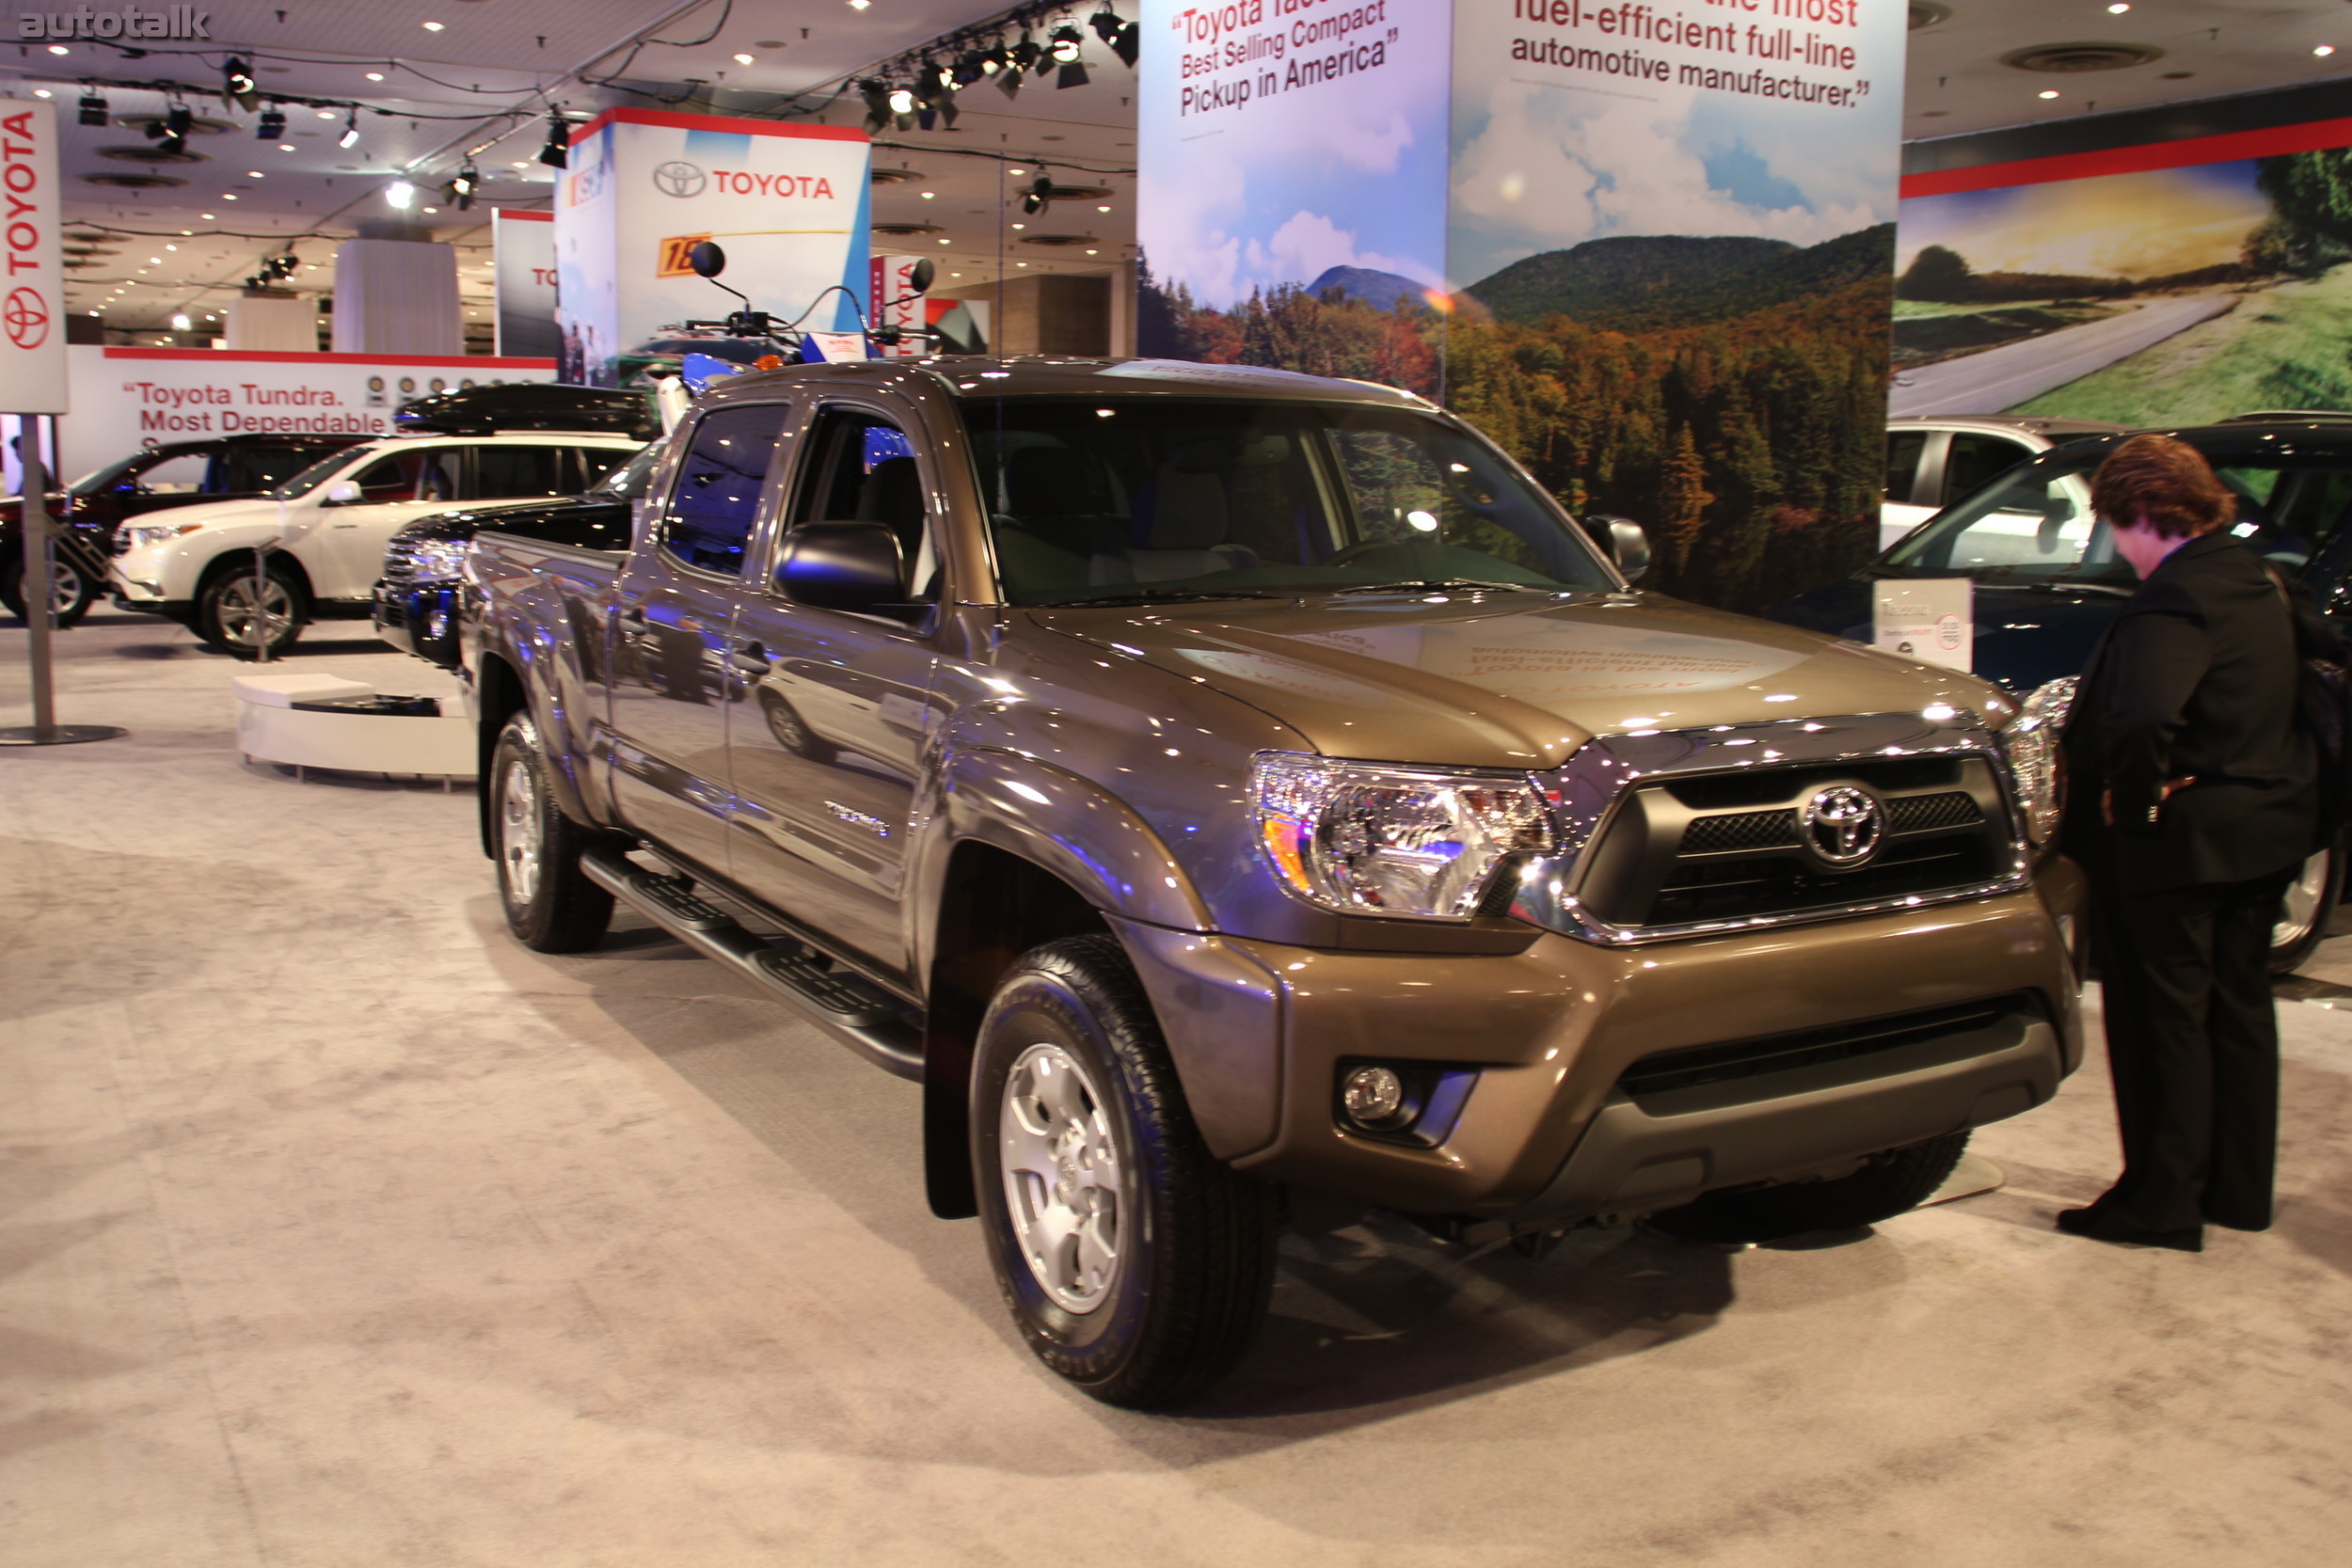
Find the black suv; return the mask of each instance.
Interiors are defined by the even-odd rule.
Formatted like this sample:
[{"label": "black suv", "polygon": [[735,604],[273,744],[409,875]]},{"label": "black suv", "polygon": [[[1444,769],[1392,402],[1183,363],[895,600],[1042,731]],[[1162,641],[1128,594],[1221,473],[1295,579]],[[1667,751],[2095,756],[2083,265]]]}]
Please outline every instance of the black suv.
[{"label": "black suv", "polygon": [[[1852,576],[1811,589],[1769,612],[1777,621],[1871,642],[1874,580],[1962,576],[1973,579],[1974,672],[2021,696],[2082,671],[2099,639],[2137,586],[2137,578],[2115,551],[2107,525],[2090,513],[2090,487],[2093,472],[2125,432],[2073,441],[2014,467],[1953,502]],[[2233,531],[2246,545],[2300,581],[2329,615],[2352,621],[2352,421],[2320,417],[2282,416],[2164,431],[2200,450],[2238,500]],[[2293,891],[2272,951],[2274,969],[2291,968],[2317,944],[2343,881],[2344,855],[2316,855]]]},{"label": "black suv", "polygon": [[465,560],[476,533],[484,529],[582,548],[624,551],[630,543],[631,504],[643,494],[660,451],[658,444],[649,446],[578,497],[470,507],[426,516],[399,530],[387,546],[383,577],[373,587],[373,622],[381,638],[395,646],[450,669],[459,665],[454,604]]},{"label": "black suv", "polygon": [[[319,459],[370,438],[359,435],[247,434],[167,443],[143,449],[47,494],[51,515],[64,524],[56,550],[56,600],[60,626],[77,623],[104,590],[113,532],[119,521],[151,512],[196,503],[259,497]],[[0,603],[20,619],[24,618],[22,500],[12,498],[0,502]]]}]

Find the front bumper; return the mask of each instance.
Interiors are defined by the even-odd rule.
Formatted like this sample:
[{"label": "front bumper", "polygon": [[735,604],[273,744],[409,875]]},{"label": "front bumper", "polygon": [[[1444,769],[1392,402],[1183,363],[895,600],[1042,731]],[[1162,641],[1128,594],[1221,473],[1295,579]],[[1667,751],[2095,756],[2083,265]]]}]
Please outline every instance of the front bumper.
[{"label": "front bumper", "polygon": [[[1804,1172],[2017,1114],[2050,1098],[2082,1055],[2075,961],[2058,922],[2081,905],[2080,874],[2058,861],[2027,890],[1960,904],[1621,949],[1545,932],[1516,956],[1338,952],[1120,925],[1211,1150],[1242,1169],[1388,1208],[1502,1222],[1505,1228],[1665,1209],[1723,1187]],[[1627,1070],[1663,1053],[1851,1029],[1868,1021],[1932,1014],[1997,997],[2017,1004],[1895,1045],[1657,1095],[1628,1093]],[[1350,1131],[1334,1112],[1341,1066],[1368,1060],[1471,1070],[1477,1075],[1450,1128],[1425,1148]]]},{"label": "front bumper", "polygon": [[375,631],[387,643],[445,668],[456,668],[460,657],[455,610],[457,584],[453,581],[433,580],[402,583],[381,578],[373,587],[369,613]]}]

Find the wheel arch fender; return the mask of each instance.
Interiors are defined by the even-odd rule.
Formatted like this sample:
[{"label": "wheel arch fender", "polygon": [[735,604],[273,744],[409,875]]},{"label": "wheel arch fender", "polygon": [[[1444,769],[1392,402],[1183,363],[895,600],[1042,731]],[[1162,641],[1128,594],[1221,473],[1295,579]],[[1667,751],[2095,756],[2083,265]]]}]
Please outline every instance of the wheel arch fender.
[{"label": "wheel arch fender", "polygon": [[544,680],[532,678],[532,672],[547,655],[525,642],[483,655],[476,678],[478,713],[478,826],[485,856],[494,854],[491,821],[496,785],[491,774],[498,738],[509,719],[518,711],[528,713],[540,734],[549,765],[548,779],[559,807],[571,820],[590,828],[599,825],[590,810],[579,772],[580,756],[560,695]]}]

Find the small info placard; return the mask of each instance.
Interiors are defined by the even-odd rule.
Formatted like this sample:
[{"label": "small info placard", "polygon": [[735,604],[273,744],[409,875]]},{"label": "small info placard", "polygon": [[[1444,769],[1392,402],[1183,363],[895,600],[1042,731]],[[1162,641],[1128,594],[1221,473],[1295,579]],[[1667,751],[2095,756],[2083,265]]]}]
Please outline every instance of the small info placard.
[{"label": "small info placard", "polygon": [[1876,647],[1933,664],[1969,672],[1973,659],[1973,581],[1963,577],[1916,579],[1882,579],[1874,583],[1874,641]]}]

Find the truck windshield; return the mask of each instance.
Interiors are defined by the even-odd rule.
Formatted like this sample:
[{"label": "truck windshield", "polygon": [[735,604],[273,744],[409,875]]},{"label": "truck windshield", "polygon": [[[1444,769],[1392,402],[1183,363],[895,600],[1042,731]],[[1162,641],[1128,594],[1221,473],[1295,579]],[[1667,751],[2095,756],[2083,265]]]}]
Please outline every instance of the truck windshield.
[{"label": "truck windshield", "polygon": [[1615,578],[1563,513],[1484,443],[1445,420],[1414,409],[1293,402],[1096,397],[975,399],[966,411],[1006,598],[1029,605],[1480,585],[1543,592],[1613,590]]},{"label": "truck windshield", "polygon": [[[1880,577],[1963,576],[1995,584],[2136,588],[2138,579],[2115,550],[2109,527],[2090,509],[2090,480],[2110,448],[2105,442],[2054,450],[1946,510],[1888,551],[1871,569]],[[2352,505],[2352,453],[2210,451],[2216,474],[2237,499],[2233,532],[2259,553],[2297,571],[2344,529]]]},{"label": "truck windshield", "polygon": [[292,499],[307,494],[330,479],[365,451],[374,450],[371,448],[346,448],[321,459],[297,472],[268,493],[269,499],[280,500]]}]

